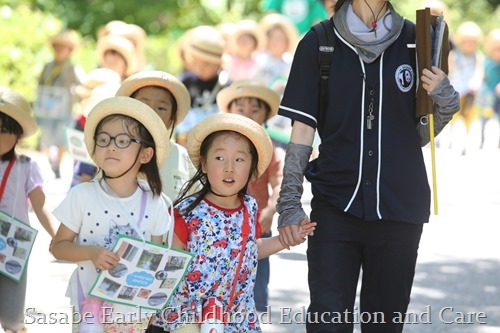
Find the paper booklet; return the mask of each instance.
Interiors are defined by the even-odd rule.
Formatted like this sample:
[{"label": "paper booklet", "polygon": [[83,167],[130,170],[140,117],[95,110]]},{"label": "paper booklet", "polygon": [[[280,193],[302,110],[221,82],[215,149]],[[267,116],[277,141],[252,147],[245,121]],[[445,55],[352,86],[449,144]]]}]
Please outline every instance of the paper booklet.
[{"label": "paper booklet", "polygon": [[120,257],[119,263],[112,269],[100,272],[91,290],[89,295],[106,301],[132,306],[139,306],[145,309],[150,309],[158,311],[164,308],[179,284],[183,279],[192,260],[194,255],[185,251],[174,249],[158,244],[150,242],[144,242],[140,239],[122,235],[118,239],[113,251]]},{"label": "paper booklet", "polygon": [[441,15],[436,18],[436,22],[435,26],[431,26],[431,30],[432,56],[432,65],[441,68],[442,66],[441,61],[442,63],[442,53],[443,41],[445,29],[445,24],[443,20],[443,15]]},{"label": "paper booklet", "polygon": [[72,128],[66,127],[65,132],[66,139],[68,152],[73,159],[77,161],[83,162],[91,165],[95,165],[88,152],[85,144],[84,137],[84,133],[81,131]]},{"label": "paper booklet", "polygon": [[17,282],[20,281],[26,269],[33,245],[38,232],[38,231],[27,224],[19,220],[14,218],[2,211],[0,211],[0,273],[8,277]]},{"label": "paper booklet", "polygon": [[35,115],[39,118],[52,119],[67,119],[70,115],[70,106],[71,96],[69,90],[63,87],[43,85],[38,87],[37,92],[37,96],[33,107]]}]

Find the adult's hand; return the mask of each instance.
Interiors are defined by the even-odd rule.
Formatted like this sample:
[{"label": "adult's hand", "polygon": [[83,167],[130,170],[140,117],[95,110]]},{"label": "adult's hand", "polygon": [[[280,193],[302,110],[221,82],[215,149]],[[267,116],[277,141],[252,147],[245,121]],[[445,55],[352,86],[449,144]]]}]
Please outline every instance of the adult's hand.
[{"label": "adult's hand", "polygon": [[[290,225],[286,225],[278,229],[279,233],[279,238],[282,244],[288,249],[292,246],[298,245],[304,242],[305,238],[301,236],[301,224],[292,224]],[[303,221],[310,219],[307,217]]]}]

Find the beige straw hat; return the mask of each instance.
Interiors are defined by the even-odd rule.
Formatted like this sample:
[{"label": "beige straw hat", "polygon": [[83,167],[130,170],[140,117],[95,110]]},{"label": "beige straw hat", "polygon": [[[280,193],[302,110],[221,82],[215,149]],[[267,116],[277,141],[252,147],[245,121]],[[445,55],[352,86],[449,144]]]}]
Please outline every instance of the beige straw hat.
[{"label": "beige straw hat", "polygon": [[277,92],[270,88],[269,88],[259,81],[255,80],[240,80],[234,82],[229,86],[219,91],[216,97],[217,104],[221,112],[227,113],[229,110],[229,106],[232,101],[238,98],[245,97],[250,97],[257,98],[267,103],[270,108],[270,112],[266,120],[271,118],[277,114],[280,102],[280,96]]},{"label": "beige straw hat", "polygon": [[222,63],[222,60],[225,49],[225,41],[221,33],[215,28],[208,26],[198,26],[190,31],[185,44],[184,50],[187,62],[191,62],[193,57],[212,63],[218,64]]},{"label": "beige straw hat", "polygon": [[120,85],[121,79],[120,75],[116,72],[110,69],[106,68],[98,68],[90,71],[86,76],[82,84],[76,86],[75,89],[76,94],[83,100],[91,95],[93,89],[100,85],[111,83]]},{"label": "beige straw hat", "polygon": [[119,96],[105,99],[96,104],[89,114],[84,128],[85,144],[90,155],[94,160],[94,155],[95,143],[94,138],[96,129],[101,120],[110,115],[119,114],[128,116],[136,120],[146,127],[146,128],[152,136],[156,147],[155,151],[157,158],[157,164],[160,169],[168,156],[170,148],[169,139],[170,133],[163,124],[161,118],[146,104],[129,97]]},{"label": "beige straw hat", "polygon": [[231,49],[237,47],[237,43],[239,38],[243,35],[247,34],[253,36],[256,42],[256,51],[264,47],[265,36],[263,35],[262,31],[259,27],[259,24],[253,20],[245,19],[240,21],[235,24],[235,30],[233,34],[229,36],[229,41]]},{"label": "beige straw hat", "polygon": [[37,126],[34,114],[32,109],[26,99],[18,93],[4,86],[0,86],[0,112],[1,112],[9,116],[15,120],[19,123],[23,131],[22,138],[26,138],[34,134],[37,130]]},{"label": "beige straw hat", "polygon": [[202,120],[189,132],[187,140],[187,147],[188,153],[193,164],[197,169],[200,165],[200,148],[202,143],[206,137],[215,132],[222,131],[233,131],[241,134],[248,138],[253,144],[257,151],[259,159],[257,168],[259,177],[265,172],[271,160],[273,152],[273,147],[270,137],[262,126],[249,118],[236,114],[223,113],[210,116]]},{"label": "beige straw hat", "polygon": [[97,40],[97,56],[99,60],[99,63],[102,63],[104,56],[105,52],[109,50],[113,50],[121,54],[126,60],[127,66],[126,74],[130,75],[137,72],[139,67],[137,56],[134,46],[131,41],[124,37],[112,35],[102,37]]},{"label": "beige straw hat", "polygon": [[289,18],[284,15],[276,13],[270,13],[263,17],[259,22],[259,27],[267,39],[268,31],[277,26],[282,28],[286,35],[289,43],[288,52],[294,53],[299,39],[299,34],[297,29],[293,22]]},{"label": "beige straw hat", "polygon": [[98,32],[98,38],[111,35],[124,37],[133,43],[138,60],[139,68],[143,67],[145,64],[145,56],[144,52],[146,44],[147,39],[147,35],[144,29],[138,25],[134,24],[130,24],[119,20],[115,20],[108,22],[105,26],[100,28]]},{"label": "beige straw hat", "polygon": [[74,50],[75,49],[79,46],[80,40],[79,36],[77,32],[73,30],[62,30],[57,34],[49,39],[49,43],[52,45],[56,45],[57,44],[66,46]]},{"label": "beige straw hat", "polygon": [[114,97],[116,93],[120,86],[120,83],[106,83],[97,86],[92,90],[90,96],[89,96],[81,101],[81,105],[82,113],[87,118],[91,110],[101,101],[108,98]]},{"label": "beige straw hat", "polygon": [[189,92],[183,83],[173,75],[162,71],[143,71],[132,75],[122,82],[121,86],[116,93],[116,96],[130,96],[139,89],[148,86],[158,86],[166,89],[171,92],[177,103],[177,120],[174,126],[183,121],[189,110],[191,104],[191,100]]}]

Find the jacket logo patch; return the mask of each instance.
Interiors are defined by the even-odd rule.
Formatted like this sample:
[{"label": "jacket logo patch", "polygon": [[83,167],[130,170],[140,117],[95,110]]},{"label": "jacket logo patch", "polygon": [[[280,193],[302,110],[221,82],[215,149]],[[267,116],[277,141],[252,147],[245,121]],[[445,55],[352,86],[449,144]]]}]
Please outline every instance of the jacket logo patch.
[{"label": "jacket logo patch", "polygon": [[413,87],[414,81],[414,74],[413,70],[411,66],[406,64],[403,64],[398,67],[395,73],[395,79],[397,84],[399,88],[402,92],[407,92]]}]

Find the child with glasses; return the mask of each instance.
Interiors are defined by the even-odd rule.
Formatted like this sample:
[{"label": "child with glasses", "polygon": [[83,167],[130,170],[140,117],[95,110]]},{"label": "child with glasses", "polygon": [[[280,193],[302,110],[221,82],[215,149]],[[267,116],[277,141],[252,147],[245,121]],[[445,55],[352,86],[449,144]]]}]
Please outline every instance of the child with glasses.
[{"label": "child with glasses", "polygon": [[[161,244],[163,235],[169,230],[170,218],[166,202],[161,198],[162,188],[159,170],[169,153],[169,133],[158,115],[144,103],[128,97],[112,97],[97,104],[89,114],[84,131],[86,146],[93,160],[102,172],[102,178],[79,184],[72,188],[67,196],[55,210],[54,215],[62,222],[54,240],[52,251],[56,258],[77,263],[78,267],[71,277],[67,292],[76,311],[82,311],[82,305],[97,300],[86,297],[97,277],[97,270],[109,270],[119,262],[119,256],[111,251],[120,235],[130,235]],[[106,322],[92,327],[92,332],[104,331],[123,332],[139,332],[148,320],[146,312],[144,318],[132,317],[131,321],[119,321],[121,314],[137,314],[137,308],[118,304],[101,304],[101,311],[103,306],[112,307],[112,311],[106,310],[106,314],[111,313],[111,318],[106,317]],[[73,325],[73,332],[84,331],[85,321],[78,325]],[[147,181],[138,180],[139,173],[144,174],[139,178]]]}]

